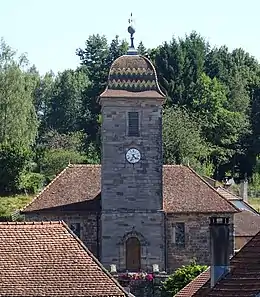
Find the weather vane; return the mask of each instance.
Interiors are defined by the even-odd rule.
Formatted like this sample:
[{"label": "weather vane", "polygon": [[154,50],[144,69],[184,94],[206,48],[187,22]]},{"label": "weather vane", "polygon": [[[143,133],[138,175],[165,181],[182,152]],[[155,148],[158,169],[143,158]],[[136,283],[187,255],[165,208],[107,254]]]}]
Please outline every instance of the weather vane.
[{"label": "weather vane", "polygon": [[131,43],[130,48],[134,49],[134,38],[133,36],[135,32],[135,30],[133,26],[133,21],[132,14],[131,12],[130,18],[128,20],[129,24],[128,31],[130,35]]},{"label": "weather vane", "polygon": [[128,18],[128,23],[129,23],[131,27],[133,22],[132,14],[132,12],[129,19]]}]

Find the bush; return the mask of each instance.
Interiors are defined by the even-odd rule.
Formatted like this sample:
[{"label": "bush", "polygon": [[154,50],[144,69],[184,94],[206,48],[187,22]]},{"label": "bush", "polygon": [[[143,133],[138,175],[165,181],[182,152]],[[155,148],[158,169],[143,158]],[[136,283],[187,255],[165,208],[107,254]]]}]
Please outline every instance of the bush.
[{"label": "bush", "polygon": [[23,174],[22,174],[20,178],[19,187],[19,189],[23,191],[27,194],[34,194],[38,192],[44,186],[45,178],[43,174],[32,172],[27,172]]},{"label": "bush", "polygon": [[169,277],[163,284],[163,290],[164,296],[173,296],[188,284],[202,272],[208,267],[206,266],[197,265],[194,261],[192,263],[186,266],[182,266],[182,267],[178,269],[171,275]]}]

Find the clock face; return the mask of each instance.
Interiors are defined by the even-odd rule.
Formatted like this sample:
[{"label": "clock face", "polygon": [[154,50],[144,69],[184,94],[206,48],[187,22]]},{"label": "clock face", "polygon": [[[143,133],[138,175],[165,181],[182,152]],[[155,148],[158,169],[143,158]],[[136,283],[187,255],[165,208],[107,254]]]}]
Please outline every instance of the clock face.
[{"label": "clock face", "polygon": [[128,150],[126,154],[126,158],[128,162],[134,164],[140,161],[141,157],[141,155],[138,149],[132,148]]}]

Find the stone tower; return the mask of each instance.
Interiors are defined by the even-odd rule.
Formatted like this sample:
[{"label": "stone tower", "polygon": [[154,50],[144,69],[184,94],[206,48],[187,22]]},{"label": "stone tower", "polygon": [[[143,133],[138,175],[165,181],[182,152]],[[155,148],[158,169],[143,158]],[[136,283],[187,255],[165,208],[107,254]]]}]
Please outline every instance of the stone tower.
[{"label": "stone tower", "polygon": [[159,265],[160,269],[165,269],[165,238],[162,187],[162,107],[164,96],[158,84],[155,68],[148,59],[137,54],[133,44],[134,29],[130,25],[127,30],[131,35],[131,45],[127,54],[116,59],[112,65],[109,74],[107,88],[101,95],[99,101],[101,105],[102,117],[101,135],[102,139],[102,168],[101,181],[102,185],[101,196],[102,205],[101,222],[101,261],[108,269],[111,264],[115,264],[118,270],[123,271],[151,270],[154,264]]}]

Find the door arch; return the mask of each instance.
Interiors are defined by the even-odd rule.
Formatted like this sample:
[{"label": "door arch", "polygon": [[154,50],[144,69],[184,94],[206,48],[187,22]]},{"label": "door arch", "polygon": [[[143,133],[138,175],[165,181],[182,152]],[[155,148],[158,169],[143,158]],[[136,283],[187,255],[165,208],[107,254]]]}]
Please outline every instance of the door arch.
[{"label": "door arch", "polygon": [[126,269],[131,272],[133,272],[140,271],[141,267],[141,244],[138,238],[136,237],[129,237],[126,241]]}]

